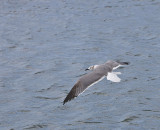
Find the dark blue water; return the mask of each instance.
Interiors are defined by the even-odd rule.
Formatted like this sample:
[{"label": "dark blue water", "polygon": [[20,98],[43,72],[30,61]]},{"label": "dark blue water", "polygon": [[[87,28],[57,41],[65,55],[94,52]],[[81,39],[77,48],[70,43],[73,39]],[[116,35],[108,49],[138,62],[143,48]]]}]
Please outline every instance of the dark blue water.
[{"label": "dark blue water", "polygon": [[[97,130],[144,130],[149,129],[159,130],[160,126],[160,12],[160,0],[119,0],[115,1],[109,0],[90,0],[86,1],[76,0],[21,0],[1,0],[0,5],[0,129],[3,130],[41,129],[46,130],[73,130],[78,129]],[[118,83],[112,83],[105,79],[87,90],[73,101],[69,102],[63,106],[62,103],[65,97],[80,76],[86,73],[84,70],[89,66],[106,62],[109,59],[132,62],[129,66],[118,70],[122,72],[122,82]]]}]

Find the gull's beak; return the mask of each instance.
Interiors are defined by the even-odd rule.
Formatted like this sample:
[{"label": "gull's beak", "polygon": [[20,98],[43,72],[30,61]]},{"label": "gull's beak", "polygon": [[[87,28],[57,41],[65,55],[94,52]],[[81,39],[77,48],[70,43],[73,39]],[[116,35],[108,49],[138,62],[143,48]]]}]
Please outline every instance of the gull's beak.
[{"label": "gull's beak", "polygon": [[88,68],[84,70],[86,71],[90,69],[88,69]]}]

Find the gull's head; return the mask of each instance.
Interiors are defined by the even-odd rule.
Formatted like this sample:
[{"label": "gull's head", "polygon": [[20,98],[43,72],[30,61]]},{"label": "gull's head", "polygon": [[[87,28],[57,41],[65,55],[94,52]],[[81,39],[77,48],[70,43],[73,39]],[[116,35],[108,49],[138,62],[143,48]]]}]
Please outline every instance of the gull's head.
[{"label": "gull's head", "polygon": [[90,70],[94,70],[94,65],[92,66],[88,67],[90,68],[85,69],[85,71]]},{"label": "gull's head", "polygon": [[95,65],[91,66],[84,71],[91,70],[92,71],[96,69],[99,65]]}]

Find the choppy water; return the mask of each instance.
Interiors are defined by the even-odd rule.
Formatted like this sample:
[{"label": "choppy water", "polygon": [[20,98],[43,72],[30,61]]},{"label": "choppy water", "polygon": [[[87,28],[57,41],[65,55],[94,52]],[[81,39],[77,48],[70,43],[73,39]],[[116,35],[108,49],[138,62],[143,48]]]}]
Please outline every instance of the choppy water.
[{"label": "choppy water", "polygon": [[[9,0],[1,0],[0,3],[0,130],[7,130],[12,129],[17,130],[27,129],[62,130],[86,129],[89,130],[143,130],[150,129],[159,130],[160,126],[160,0],[119,0],[115,1],[109,0],[90,0],[86,1],[76,0]],[[67,94],[79,77],[85,73],[85,69],[91,65],[103,63],[109,59],[115,59],[132,62],[128,67],[118,70],[122,72],[122,82],[118,83],[111,83],[110,81],[104,80],[89,89],[79,97],[63,106],[62,102]]]}]

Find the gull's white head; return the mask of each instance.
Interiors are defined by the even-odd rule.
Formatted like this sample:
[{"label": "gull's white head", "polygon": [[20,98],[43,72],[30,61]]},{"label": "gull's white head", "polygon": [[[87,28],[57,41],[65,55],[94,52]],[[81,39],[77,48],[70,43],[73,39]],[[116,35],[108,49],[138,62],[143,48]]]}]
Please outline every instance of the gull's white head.
[{"label": "gull's white head", "polygon": [[92,71],[98,67],[98,65],[95,65],[91,66],[84,71],[91,70]]}]

